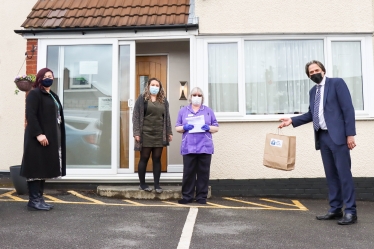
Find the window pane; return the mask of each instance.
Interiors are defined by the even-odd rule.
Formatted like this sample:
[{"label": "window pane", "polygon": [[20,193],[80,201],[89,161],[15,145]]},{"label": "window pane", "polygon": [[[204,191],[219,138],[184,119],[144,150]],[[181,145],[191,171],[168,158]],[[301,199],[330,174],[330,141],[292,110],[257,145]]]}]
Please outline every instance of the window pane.
[{"label": "window pane", "polygon": [[66,131],[66,146],[67,152],[66,159],[68,168],[111,168],[111,146],[112,86],[112,45],[76,45],[74,46],[51,46],[48,50],[48,66],[54,68],[58,65],[62,69],[54,71],[63,71],[63,77],[58,75],[63,86],[64,94],[63,100]]},{"label": "window pane", "polygon": [[281,41],[245,41],[245,80],[246,102],[246,115],[271,114],[281,114],[304,113],[308,111],[309,103],[309,90],[314,84],[307,76],[305,72],[305,64],[312,60],[318,60],[324,63],[324,59],[323,40],[285,40]]},{"label": "window pane", "polygon": [[208,44],[208,71],[209,101],[209,105],[215,112],[238,112],[238,47],[236,43],[228,43],[224,44]]},{"label": "window pane", "polygon": [[361,42],[357,41],[342,42],[332,42],[332,53],[333,73],[333,77],[343,78],[347,84],[351,94],[353,103],[355,110],[363,110],[364,106],[363,101],[363,88],[361,56]]}]

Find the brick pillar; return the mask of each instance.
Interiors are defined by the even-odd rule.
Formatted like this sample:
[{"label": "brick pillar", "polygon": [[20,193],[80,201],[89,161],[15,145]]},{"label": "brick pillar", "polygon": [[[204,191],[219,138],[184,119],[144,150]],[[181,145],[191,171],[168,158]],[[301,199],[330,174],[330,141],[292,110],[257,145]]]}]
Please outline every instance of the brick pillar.
[{"label": "brick pillar", "polygon": [[[27,54],[29,58],[26,59],[26,74],[36,74],[37,72],[37,48],[38,40],[36,39],[28,39],[27,42]],[[31,51],[36,45],[36,50],[33,55]]]},{"label": "brick pillar", "polygon": [[[37,74],[37,49],[38,40],[36,39],[28,39],[27,42],[27,46],[26,51],[27,51],[26,66],[26,74]],[[26,129],[27,122],[26,117],[25,115],[24,126]],[[25,95],[25,101],[28,94],[28,92],[26,92]],[[33,52],[30,51],[33,50],[33,47],[35,51]],[[25,106],[26,108],[26,104],[25,102]],[[35,48],[36,46],[36,50]]]}]

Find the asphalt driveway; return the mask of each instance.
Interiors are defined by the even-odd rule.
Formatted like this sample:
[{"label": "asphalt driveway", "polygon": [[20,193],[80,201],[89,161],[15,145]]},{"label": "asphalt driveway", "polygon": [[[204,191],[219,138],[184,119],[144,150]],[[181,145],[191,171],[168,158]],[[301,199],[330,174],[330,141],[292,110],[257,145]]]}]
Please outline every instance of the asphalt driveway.
[{"label": "asphalt driveway", "polygon": [[91,192],[61,191],[47,192],[47,199],[56,206],[53,210],[46,212],[31,212],[26,209],[27,196],[18,196],[8,189],[0,189],[0,248],[109,248],[236,248],[353,248],[364,249],[374,248],[374,202],[358,202],[358,224],[346,226],[337,225],[336,221],[317,221],[315,215],[325,213],[327,209],[327,200],[304,200],[245,198],[213,198],[204,206],[194,203],[187,206],[178,205],[176,201],[134,200],[123,200],[100,197]]}]

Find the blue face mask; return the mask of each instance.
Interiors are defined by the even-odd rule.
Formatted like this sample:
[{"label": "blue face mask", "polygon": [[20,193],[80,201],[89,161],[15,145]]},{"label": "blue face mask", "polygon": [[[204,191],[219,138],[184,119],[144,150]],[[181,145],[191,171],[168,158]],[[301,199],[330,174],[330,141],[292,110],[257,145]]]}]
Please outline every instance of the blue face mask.
[{"label": "blue face mask", "polygon": [[42,80],[42,85],[45,87],[50,87],[53,83],[53,79],[45,78],[47,79]]},{"label": "blue face mask", "polygon": [[150,90],[149,88],[151,94],[154,95],[158,94],[159,90],[159,87],[154,86],[150,86]]}]

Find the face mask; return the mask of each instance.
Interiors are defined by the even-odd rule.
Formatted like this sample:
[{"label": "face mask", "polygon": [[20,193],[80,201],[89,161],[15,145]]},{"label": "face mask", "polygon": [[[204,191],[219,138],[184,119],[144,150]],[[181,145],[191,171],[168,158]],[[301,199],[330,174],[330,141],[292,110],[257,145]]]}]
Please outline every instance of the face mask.
[{"label": "face mask", "polygon": [[45,78],[47,79],[42,80],[42,85],[45,87],[50,87],[53,83],[53,79]]},{"label": "face mask", "polygon": [[318,84],[321,83],[322,79],[323,81],[323,77],[321,73],[316,73],[318,74],[314,74],[310,76],[310,79],[314,82]]},{"label": "face mask", "polygon": [[202,97],[197,97],[199,96],[194,97],[194,95],[191,99],[192,104],[195,105],[201,105],[202,101]]},{"label": "face mask", "polygon": [[154,86],[150,86],[150,90],[149,88],[151,94],[154,95],[158,94],[159,90],[159,87]]}]

